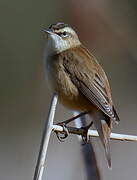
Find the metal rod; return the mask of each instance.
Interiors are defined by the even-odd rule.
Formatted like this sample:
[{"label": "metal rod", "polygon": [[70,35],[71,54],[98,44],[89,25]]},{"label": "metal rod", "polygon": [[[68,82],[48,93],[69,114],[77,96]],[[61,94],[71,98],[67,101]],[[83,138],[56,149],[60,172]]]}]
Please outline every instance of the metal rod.
[{"label": "metal rod", "polygon": [[[137,136],[123,134],[111,133],[110,138],[113,140],[129,141],[136,141],[137,143]],[[73,127],[67,127],[69,133],[80,135],[82,135],[83,131],[82,129]],[[63,127],[58,125],[53,125],[53,131],[63,132],[61,133],[65,132],[64,131]],[[95,130],[88,130],[88,135],[90,136],[97,137],[99,136],[97,131]]]},{"label": "metal rod", "polygon": [[58,97],[55,93],[52,98],[49,110],[48,117],[45,123],[44,132],[43,130],[42,140],[41,142],[39,154],[35,170],[35,172],[33,180],[42,180],[43,172],[45,164],[45,160],[47,152],[47,150],[48,146],[51,133],[52,132],[53,122],[55,114],[56,108]]}]

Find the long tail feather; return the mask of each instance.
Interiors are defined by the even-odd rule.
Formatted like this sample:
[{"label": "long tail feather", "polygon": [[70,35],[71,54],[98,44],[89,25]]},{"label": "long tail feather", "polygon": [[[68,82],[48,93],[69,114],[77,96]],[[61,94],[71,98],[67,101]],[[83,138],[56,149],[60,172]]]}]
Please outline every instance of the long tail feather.
[{"label": "long tail feather", "polygon": [[[101,120],[100,121],[98,114],[96,118],[94,116],[93,121],[95,126],[97,130],[101,141],[104,147],[107,160],[108,164],[108,167],[111,168],[111,162],[110,147],[110,141],[111,125],[111,119],[108,124],[106,120]],[[102,115],[103,119],[105,119],[105,118],[104,114],[103,117]]]},{"label": "long tail feather", "polygon": [[111,168],[112,167],[111,162],[110,146],[110,136],[111,130],[109,126],[108,125],[105,120],[101,120],[101,124],[103,133],[103,138],[100,139],[102,139],[105,150],[105,152],[108,164],[109,168]]}]

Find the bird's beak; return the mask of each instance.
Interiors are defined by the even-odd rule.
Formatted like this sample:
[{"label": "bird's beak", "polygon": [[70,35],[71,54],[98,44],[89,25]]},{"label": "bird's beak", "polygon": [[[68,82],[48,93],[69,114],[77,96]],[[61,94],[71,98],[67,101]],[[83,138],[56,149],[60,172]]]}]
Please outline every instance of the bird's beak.
[{"label": "bird's beak", "polygon": [[54,33],[50,30],[42,29],[41,31],[48,34],[52,34]]}]

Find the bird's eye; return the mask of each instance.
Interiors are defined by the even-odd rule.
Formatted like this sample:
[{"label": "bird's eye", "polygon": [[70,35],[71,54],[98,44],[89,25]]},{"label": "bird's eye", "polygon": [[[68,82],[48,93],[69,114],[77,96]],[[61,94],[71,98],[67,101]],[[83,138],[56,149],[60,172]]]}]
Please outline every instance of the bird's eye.
[{"label": "bird's eye", "polygon": [[67,37],[68,35],[69,34],[65,31],[61,34],[63,38],[64,37]]},{"label": "bird's eye", "polygon": [[63,38],[65,38],[69,36],[69,33],[65,31],[63,32],[57,32],[55,33]]}]

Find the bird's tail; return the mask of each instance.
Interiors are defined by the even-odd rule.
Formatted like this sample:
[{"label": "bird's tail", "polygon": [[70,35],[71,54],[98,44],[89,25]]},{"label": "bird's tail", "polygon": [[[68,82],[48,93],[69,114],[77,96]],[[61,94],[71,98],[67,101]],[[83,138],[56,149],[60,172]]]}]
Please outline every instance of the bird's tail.
[{"label": "bird's tail", "polygon": [[94,116],[93,121],[95,126],[97,130],[102,143],[105,149],[105,152],[108,164],[108,167],[111,168],[111,162],[110,147],[110,138],[111,128],[111,124],[112,124],[110,119],[108,118],[110,117],[105,117],[105,115],[101,116],[103,117],[103,120],[100,120],[99,116],[98,118],[99,118],[98,120],[96,116],[96,119]]}]

